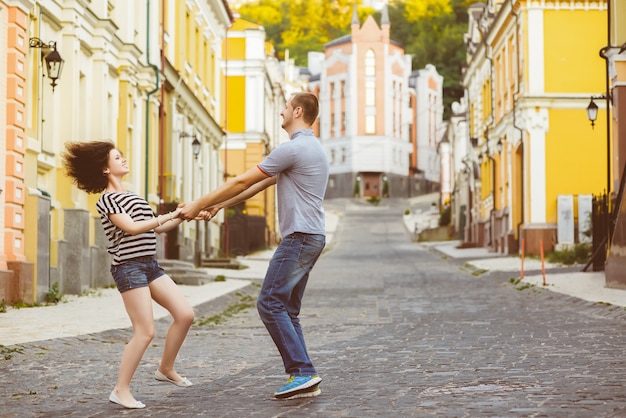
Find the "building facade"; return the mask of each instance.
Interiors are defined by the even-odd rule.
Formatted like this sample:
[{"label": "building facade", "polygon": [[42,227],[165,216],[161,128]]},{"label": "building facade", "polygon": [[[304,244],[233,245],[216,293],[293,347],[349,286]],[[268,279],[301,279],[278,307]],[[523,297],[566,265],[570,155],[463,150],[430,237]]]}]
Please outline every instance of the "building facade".
[{"label": "building facade", "polygon": [[[605,184],[607,147],[602,138],[602,128],[592,130],[584,114],[591,94],[603,90],[603,64],[594,59],[597,53],[595,46],[603,42],[602,29],[606,15],[606,2],[580,2],[576,1],[542,2],[506,0],[492,0],[484,3],[476,3],[469,9],[469,27],[466,35],[467,63],[463,78],[467,108],[467,133],[472,149],[464,158],[471,167],[471,193],[478,201],[462,202],[468,210],[464,236],[467,244],[485,246],[497,252],[516,253],[522,244],[526,253],[538,254],[542,248],[547,252],[561,245],[570,245],[576,242],[575,228],[588,215],[586,203],[592,195],[601,193]],[[577,48],[562,48],[562,38],[576,44]],[[582,26],[599,29],[588,33],[578,30]]]},{"label": "building facade", "polygon": [[[626,205],[623,192],[626,181],[626,34],[626,3],[616,0],[612,0],[607,15],[607,24],[609,29],[605,43],[596,45],[600,52],[597,59],[602,59],[605,65],[606,89],[604,95],[610,97],[608,102],[610,111],[609,115],[599,112],[598,119],[604,118],[608,123],[607,139],[611,144],[613,150],[611,161],[610,174],[606,180],[614,184],[613,192],[614,198],[612,208],[614,222],[606,260],[605,273],[607,287],[626,289]],[[602,100],[597,104],[602,105]]]},{"label": "building facade", "polygon": [[449,181],[445,184],[441,183],[441,176],[448,174],[441,170],[441,164],[447,160],[441,158],[441,151],[445,152],[446,144],[440,150],[440,143],[444,136],[445,126],[443,119],[443,78],[432,64],[427,64],[425,68],[415,71],[410,75],[409,82],[411,101],[411,111],[410,120],[411,124],[410,135],[412,150],[409,170],[410,170],[412,185],[409,196],[431,193],[441,190],[444,195],[448,193]]},{"label": "building facade", "polygon": [[[83,1],[0,1],[0,161],[0,291],[0,300],[10,303],[20,300],[26,303],[41,302],[55,285],[60,293],[79,294],[87,288],[111,284],[107,245],[95,207],[98,196],[86,194],[75,187],[64,173],[61,156],[66,141],[112,140],[128,159],[132,171],[125,179],[125,188],[146,198],[157,214],[168,205],[190,200],[222,181],[219,151],[225,133],[221,126],[221,46],[233,16],[225,0],[211,0],[183,3],[167,0],[134,2],[103,0]],[[187,260],[189,253],[211,252],[211,243],[220,239],[205,239],[193,223],[183,223],[177,237],[160,238],[158,257],[165,257],[172,240],[182,248],[179,255]],[[184,133],[195,136],[201,143],[195,156],[189,139]],[[56,76],[51,72],[62,66],[62,73]],[[54,56],[64,61],[50,60]]]},{"label": "building facade", "polygon": [[[167,212],[174,209],[179,203],[194,200],[220,185],[225,171],[219,153],[227,135],[223,124],[225,111],[222,106],[223,84],[223,58],[222,44],[234,18],[226,3],[220,0],[181,3],[173,0],[165,0],[163,4],[163,30],[161,34],[162,56],[157,57],[162,66],[163,79],[162,88],[156,93],[160,103],[157,129],[160,152],[154,170],[159,176],[158,186],[159,212]],[[163,245],[165,258],[187,261],[199,266],[203,260],[218,256],[221,245],[221,230],[218,218],[209,222],[199,221],[182,223],[178,228],[169,232]]]},{"label": "building facade", "polygon": [[320,113],[320,138],[329,157],[330,167],[330,176],[326,198],[344,197],[382,198],[389,196],[407,196],[409,188],[409,156],[411,152],[410,136],[409,87],[409,76],[411,72],[411,60],[401,47],[390,39],[390,26],[386,5],[382,11],[382,17],[380,27],[370,15],[361,26],[354,9],[350,34],[327,43],[319,83]]},{"label": "building facade", "polygon": [[[223,124],[227,132],[227,137],[222,148],[221,156],[225,171],[225,178],[241,174],[260,163],[279,143],[289,140],[287,134],[281,127],[281,114],[287,98],[281,69],[272,45],[266,41],[266,34],[263,27],[253,22],[248,21],[237,16],[224,42],[225,65],[224,74],[224,104]],[[233,241],[239,237],[246,240],[232,250],[242,253],[257,249],[252,247],[265,246],[276,243],[279,239],[275,199],[275,189],[271,187],[249,199],[237,208],[226,213],[232,218],[227,220]],[[239,233],[235,237],[233,228],[238,228]]]}]

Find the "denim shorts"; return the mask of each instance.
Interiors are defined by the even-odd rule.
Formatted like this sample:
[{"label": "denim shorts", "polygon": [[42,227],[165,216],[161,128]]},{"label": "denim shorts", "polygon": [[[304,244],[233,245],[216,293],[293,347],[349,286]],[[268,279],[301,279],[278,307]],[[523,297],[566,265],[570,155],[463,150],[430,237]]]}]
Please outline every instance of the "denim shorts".
[{"label": "denim shorts", "polygon": [[153,257],[139,257],[117,265],[112,265],[110,270],[117,287],[120,293],[136,288],[145,287],[149,285],[154,280],[166,274]]}]

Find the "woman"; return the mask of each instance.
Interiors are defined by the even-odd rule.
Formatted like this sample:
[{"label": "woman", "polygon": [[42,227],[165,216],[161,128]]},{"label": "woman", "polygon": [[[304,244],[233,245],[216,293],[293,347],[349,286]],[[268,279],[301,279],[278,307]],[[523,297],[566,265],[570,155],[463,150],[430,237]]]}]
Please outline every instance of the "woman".
[{"label": "woman", "polygon": [[167,333],[165,345],[160,365],[154,374],[157,380],[169,382],[181,387],[192,386],[191,382],[177,373],[174,366],[175,360],[194,319],[194,311],[175,283],[159,266],[154,257],[156,253],[156,233],[166,232],[178,226],[183,219],[178,218],[180,209],[155,217],[147,201],[134,193],[125,191],[122,179],[129,171],[127,161],[111,141],[67,142],[63,160],[64,166],[78,188],[88,193],[102,193],[96,205],[105,232],[109,241],[108,251],[112,256],[111,272],[133,326],[133,335],[123,352],[116,386],[110,394],[109,400],[126,408],[145,408],[143,403],[135,399],[130,390],[130,381],[154,335],[152,299],[171,313],[173,321]]}]

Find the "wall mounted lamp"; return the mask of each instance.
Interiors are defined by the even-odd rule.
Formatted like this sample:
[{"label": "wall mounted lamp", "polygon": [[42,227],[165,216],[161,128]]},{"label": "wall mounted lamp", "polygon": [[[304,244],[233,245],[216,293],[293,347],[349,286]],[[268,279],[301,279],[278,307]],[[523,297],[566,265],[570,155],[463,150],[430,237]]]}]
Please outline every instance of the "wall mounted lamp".
[{"label": "wall mounted lamp", "polygon": [[179,133],[179,138],[193,138],[192,147],[192,152],[194,156],[196,160],[201,150],[201,144],[196,134],[195,133],[191,134],[184,132]]},{"label": "wall mounted lamp", "polygon": [[[29,39],[29,44],[30,48],[38,48],[42,49],[42,60],[45,61],[47,77],[51,79],[52,90],[54,91],[55,86],[57,85],[56,81],[60,78],[62,72],[64,61],[60,55],[56,48],[56,41],[51,41],[47,43],[38,38],[34,37]],[[45,54],[44,50],[51,50],[51,52]]]},{"label": "wall mounted lamp", "polygon": [[613,100],[610,94],[609,95],[593,96],[590,98],[590,102],[586,109],[587,114],[588,118],[591,123],[593,129],[595,125],[595,120],[597,119],[598,107],[594,100],[607,100],[607,104]]}]

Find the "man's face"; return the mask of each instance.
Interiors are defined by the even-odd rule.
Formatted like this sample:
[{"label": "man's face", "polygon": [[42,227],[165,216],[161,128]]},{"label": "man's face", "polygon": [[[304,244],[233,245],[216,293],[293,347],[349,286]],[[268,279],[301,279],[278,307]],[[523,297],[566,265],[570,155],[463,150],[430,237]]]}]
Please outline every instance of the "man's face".
[{"label": "man's face", "polygon": [[285,108],[281,111],[280,115],[282,116],[283,120],[281,127],[286,130],[287,130],[293,120],[293,109],[291,99],[289,99],[286,104]]}]

